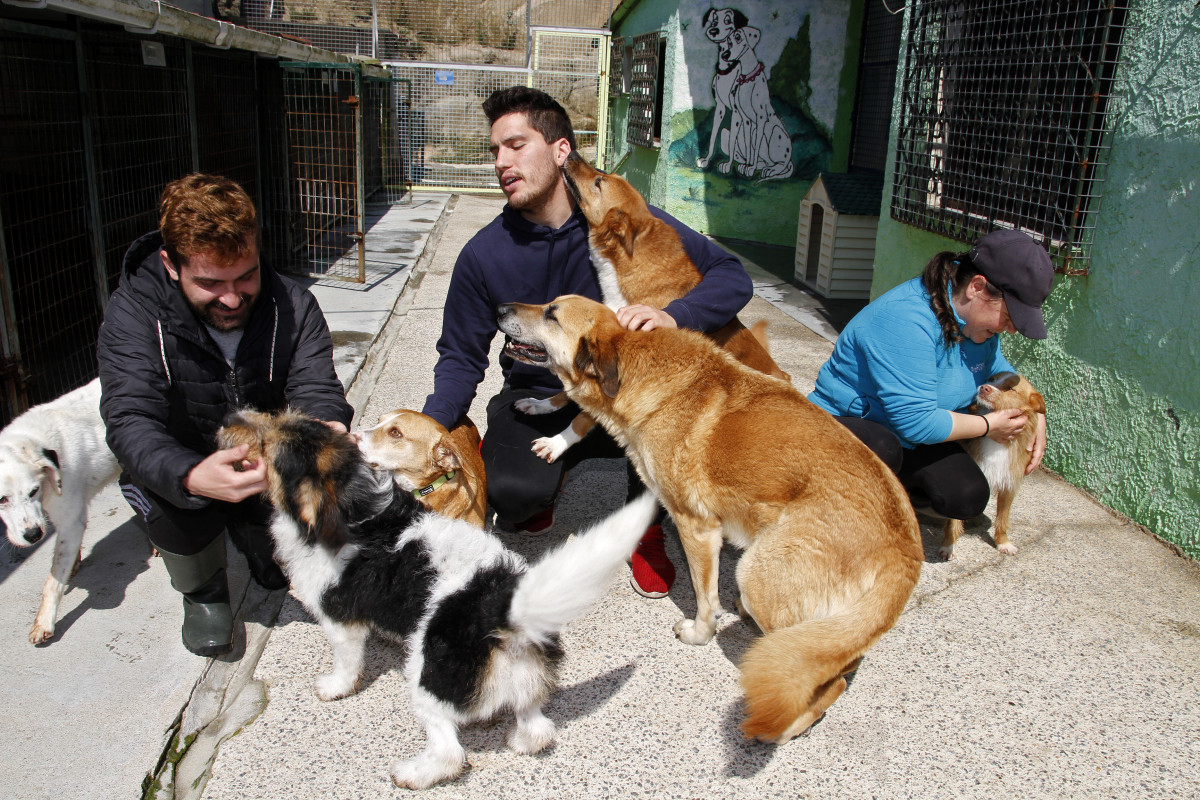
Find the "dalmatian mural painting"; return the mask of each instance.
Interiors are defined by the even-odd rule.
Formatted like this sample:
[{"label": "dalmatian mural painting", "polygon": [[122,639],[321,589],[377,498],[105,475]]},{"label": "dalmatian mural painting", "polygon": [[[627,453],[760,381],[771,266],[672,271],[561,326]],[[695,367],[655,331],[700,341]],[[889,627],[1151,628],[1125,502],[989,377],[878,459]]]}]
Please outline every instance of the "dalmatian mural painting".
[{"label": "dalmatian mural painting", "polygon": [[742,11],[732,8],[711,8],[701,18],[705,37],[717,47],[717,61],[711,86],[715,105],[713,121],[706,154],[697,159],[696,164],[702,170],[707,169],[718,154],[718,146],[725,159],[717,164],[718,173],[727,174],[734,173],[747,177],[758,177],[757,182],[786,179],[793,175],[792,143],[790,135],[773,107],[769,92],[765,66],[754,50],[761,39],[761,31],[749,25],[749,19]]}]

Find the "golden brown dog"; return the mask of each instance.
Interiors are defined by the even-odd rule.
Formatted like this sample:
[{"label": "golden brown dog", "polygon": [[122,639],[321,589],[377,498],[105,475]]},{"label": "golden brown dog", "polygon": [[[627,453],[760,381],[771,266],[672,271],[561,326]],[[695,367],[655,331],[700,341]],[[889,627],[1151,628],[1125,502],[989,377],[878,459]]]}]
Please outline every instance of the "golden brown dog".
[{"label": "golden brown dog", "polygon": [[717,570],[722,537],[745,549],[738,566],[739,608],[765,631],[741,664],[747,716],[742,728],[746,736],[781,743],[809,728],[846,688],[845,674],[855,669],[866,650],[896,622],[919,576],[923,555],[919,526],[906,494],[890,470],[842,426],[789,385],[740,364],[702,335],[679,329],[632,332],[622,329],[611,309],[579,296],[566,296],[545,305],[504,305],[498,311],[500,329],[510,337],[507,352],[515,358],[549,367],[561,380],[571,398],[621,442],[641,476],[675,520],[687,558],[697,601],[696,617],[676,623],[675,632],[685,643],[705,644],[714,634],[719,608]]},{"label": "golden brown dog", "polygon": [[[986,437],[962,441],[964,448],[979,465],[996,497],[996,513],[993,537],[998,550],[1005,555],[1016,555],[1017,547],[1008,540],[1011,506],[1025,476],[1032,454],[1029,448],[1036,434],[1038,414],[1044,414],[1046,409],[1043,396],[1023,377],[1008,371],[992,376],[979,390],[976,403],[984,413],[996,410],[1018,409],[1026,412],[1026,423],[1021,432],[1008,444],[998,443]],[[955,543],[963,531],[963,521],[950,519],[944,523],[943,540],[939,553],[945,559],[953,558]]]},{"label": "golden brown dog", "polygon": [[[688,255],[676,230],[652,214],[644,198],[626,179],[598,171],[573,151],[562,170],[567,184],[589,224],[589,241],[592,263],[596,268],[605,304],[615,310],[632,303],[661,308],[682,297],[700,283],[702,276]],[[764,373],[789,381],[789,376],[778,367],[768,352],[764,320],[748,330],[737,317],[709,336],[740,361]],[[589,433],[595,422],[585,415],[578,415],[569,428],[556,435],[535,440],[533,450],[550,463]],[[565,392],[545,400],[520,400],[516,404],[517,409],[531,414],[550,413],[567,405]]]},{"label": "golden brown dog", "polygon": [[465,417],[450,431],[431,417],[413,410],[401,409],[382,415],[375,426],[355,431],[360,450],[371,466],[393,472],[397,484],[414,495],[424,506],[445,516],[468,521],[482,529],[486,523],[487,496],[484,465],[479,452],[480,436],[473,422]]}]

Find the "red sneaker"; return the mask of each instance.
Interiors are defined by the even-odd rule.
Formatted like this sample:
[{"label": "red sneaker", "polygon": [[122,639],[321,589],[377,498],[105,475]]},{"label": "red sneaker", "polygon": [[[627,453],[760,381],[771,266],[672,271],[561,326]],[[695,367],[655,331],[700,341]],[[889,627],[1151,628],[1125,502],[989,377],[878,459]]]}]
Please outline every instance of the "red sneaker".
[{"label": "red sneaker", "polygon": [[518,532],[532,535],[542,533],[551,527],[554,521],[554,506],[536,513],[527,519],[514,524],[514,530]]},{"label": "red sneaker", "polygon": [[675,567],[665,553],[665,538],[662,526],[654,523],[647,530],[634,552],[631,561],[632,568],[631,583],[633,589],[642,596],[653,599],[661,598],[667,595],[676,577]]}]

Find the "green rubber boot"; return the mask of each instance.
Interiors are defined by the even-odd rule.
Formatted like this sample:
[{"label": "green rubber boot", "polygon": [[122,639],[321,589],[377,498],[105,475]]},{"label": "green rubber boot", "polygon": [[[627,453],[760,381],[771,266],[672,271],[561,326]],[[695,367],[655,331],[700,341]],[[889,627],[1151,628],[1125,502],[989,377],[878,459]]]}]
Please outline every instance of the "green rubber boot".
[{"label": "green rubber boot", "polygon": [[205,657],[221,655],[232,651],[233,619],[226,576],[226,556],[225,535],[221,534],[197,554],[185,556],[175,554],[159,549],[174,588],[183,595],[184,615],[182,638],[185,647],[194,654]]}]

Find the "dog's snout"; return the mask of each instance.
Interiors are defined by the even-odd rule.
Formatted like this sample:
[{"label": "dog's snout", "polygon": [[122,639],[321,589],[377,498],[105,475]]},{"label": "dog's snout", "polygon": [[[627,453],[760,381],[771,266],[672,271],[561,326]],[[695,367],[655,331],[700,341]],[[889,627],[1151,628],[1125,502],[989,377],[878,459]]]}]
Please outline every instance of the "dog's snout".
[{"label": "dog's snout", "polygon": [[36,543],[43,538],[44,532],[38,527],[29,527],[24,530],[22,537],[27,543],[31,545]]},{"label": "dog's snout", "polygon": [[515,309],[513,304],[502,304],[497,307],[497,319],[503,319],[512,315]]}]

